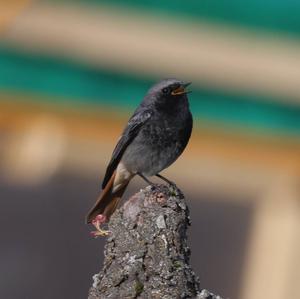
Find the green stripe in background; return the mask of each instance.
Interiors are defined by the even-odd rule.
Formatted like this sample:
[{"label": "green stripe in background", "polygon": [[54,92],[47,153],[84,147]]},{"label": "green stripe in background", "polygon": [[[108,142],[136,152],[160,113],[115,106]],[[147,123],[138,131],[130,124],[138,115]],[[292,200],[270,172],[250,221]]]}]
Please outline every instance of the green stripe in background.
[{"label": "green stripe in background", "polygon": [[[140,101],[147,90],[158,78],[154,79],[139,77],[128,74],[116,73],[102,69],[95,69],[69,61],[42,56],[32,56],[2,47],[0,51],[0,91],[19,92],[41,95],[41,99],[50,99],[56,103],[66,102],[71,105],[95,103],[102,106],[115,107],[120,110],[133,110]],[[193,92],[190,96],[191,106],[196,122],[203,121],[213,122],[218,126],[228,125],[258,132],[271,134],[286,134],[300,137],[300,107],[282,104],[266,98],[252,96],[244,94],[239,95],[218,90],[211,90],[194,86]]]},{"label": "green stripe in background", "polygon": [[[230,0],[188,0],[184,1],[180,0],[92,0],[75,0],[83,4],[103,4],[113,6],[118,6],[121,8],[131,8],[141,10],[154,16],[168,17],[173,16],[177,21],[191,20],[189,21],[205,20],[213,22],[225,23],[237,26],[248,27],[261,30],[273,32],[290,33],[295,37],[299,37],[300,31],[300,1],[294,0]],[[74,0],[64,0],[63,2],[73,2]],[[62,0],[51,0],[58,2]]]}]

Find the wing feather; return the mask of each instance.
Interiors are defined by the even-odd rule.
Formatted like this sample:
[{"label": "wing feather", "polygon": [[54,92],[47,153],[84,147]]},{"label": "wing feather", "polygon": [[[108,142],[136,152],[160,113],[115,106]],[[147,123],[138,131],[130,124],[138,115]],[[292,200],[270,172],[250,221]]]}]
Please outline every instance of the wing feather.
[{"label": "wing feather", "polygon": [[113,174],[117,167],[125,151],[128,146],[134,139],[138,134],[142,126],[148,121],[151,116],[151,111],[147,109],[148,110],[140,110],[138,109],[129,120],[127,125],[119,139],[117,144],[114,150],[110,161],[107,167],[104,179],[102,185],[102,189],[104,189],[110,178]]}]

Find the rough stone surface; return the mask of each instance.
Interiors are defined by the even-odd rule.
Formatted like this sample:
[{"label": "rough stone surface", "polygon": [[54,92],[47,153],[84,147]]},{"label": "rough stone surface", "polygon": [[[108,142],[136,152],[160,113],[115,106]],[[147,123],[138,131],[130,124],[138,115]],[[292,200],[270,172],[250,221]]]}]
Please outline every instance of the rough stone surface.
[{"label": "rough stone surface", "polygon": [[192,270],[189,264],[190,250],[187,244],[186,228],[190,225],[189,212],[182,193],[174,186],[157,185],[155,189],[150,186],[131,197],[112,217],[109,224],[110,236],[105,247],[105,258],[103,268],[100,273],[93,276],[94,283],[90,290],[88,299],[115,299],[122,298],[126,299],[141,298],[166,299],[187,298],[210,299],[221,299],[221,297],[213,295],[205,290],[200,290],[199,281]]}]

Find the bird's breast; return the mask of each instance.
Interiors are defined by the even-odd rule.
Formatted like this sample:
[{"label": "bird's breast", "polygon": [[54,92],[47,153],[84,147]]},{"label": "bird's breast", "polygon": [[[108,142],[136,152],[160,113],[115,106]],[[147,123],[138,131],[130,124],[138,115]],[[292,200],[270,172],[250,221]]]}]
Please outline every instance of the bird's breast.
[{"label": "bird's breast", "polygon": [[151,176],[156,174],[174,162],[183,151],[189,139],[191,130],[191,120],[180,121],[178,118],[165,117],[155,117],[147,122],[140,131],[138,135],[128,147],[123,156],[122,160],[126,167],[133,172],[140,172],[147,176]]}]

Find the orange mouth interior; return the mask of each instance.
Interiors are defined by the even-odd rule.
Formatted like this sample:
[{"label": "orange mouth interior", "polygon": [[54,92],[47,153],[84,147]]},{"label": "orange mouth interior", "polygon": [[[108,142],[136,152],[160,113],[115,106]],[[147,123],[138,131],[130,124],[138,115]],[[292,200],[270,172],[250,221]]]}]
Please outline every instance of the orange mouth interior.
[{"label": "orange mouth interior", "polygon": [[184,87],[180,86],[180,87],[176,89],[171,92],[172,95],[177,95],[184,94],[186,92]]}]

